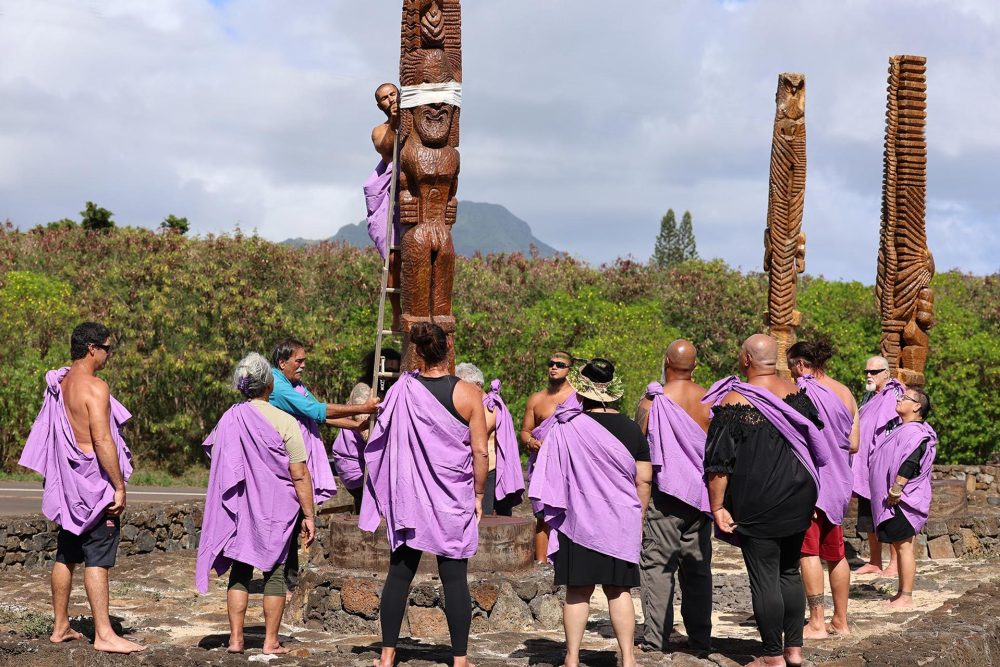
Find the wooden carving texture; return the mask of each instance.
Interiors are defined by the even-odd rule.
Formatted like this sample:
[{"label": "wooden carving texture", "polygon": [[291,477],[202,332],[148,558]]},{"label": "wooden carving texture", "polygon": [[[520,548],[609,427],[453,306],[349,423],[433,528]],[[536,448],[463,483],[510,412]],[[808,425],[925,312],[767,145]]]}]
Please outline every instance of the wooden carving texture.
[{"label": "wooden carving texture", "polygon": [[882,320],[881,352],[902,382],[918,386],[926,383],[924,374],[929,347],[928,331],[933,325],[933,293],[929,285],[934,273],[934,260],[927,246],[925,222],[926,174],[926,57],[903,55],[890,57],[884,164],[881,229],[876,284],[876,297]]},{"label": "wooden carving texture", "polygon": [[801,314],[796,309],[797,276],[805,269],[805,237],[801,230],[802,225],[806,175],[805,76],[798,73],[781,73],[778,78],[770,170],[767,221],[765,236],[764,270],[768,275],[769,284],[766,322],[769,332],[778,342],[778,373],[785,377],[790,377],[785,351],[795,342],[795,328],[800,324]]},{"label": "wooden carving texture", "polygon": [[[457,214],[457,189],[460,160],[458,151],[460,107],[439,102],[401,110],[399,205],[401,225],[402,326],[404,333],[403,368],[409,370],[418,366],[407,334],[416,322],[432,321],[442,327],[448,335],[450,350],[449,364],[453,367],[455,322],[452,310],[452,294],[455,254],[451,231]],[[461,9],[459,0],[403,0],[401,33],[400,78],[401,86],[462,81],[461,40]]]}]

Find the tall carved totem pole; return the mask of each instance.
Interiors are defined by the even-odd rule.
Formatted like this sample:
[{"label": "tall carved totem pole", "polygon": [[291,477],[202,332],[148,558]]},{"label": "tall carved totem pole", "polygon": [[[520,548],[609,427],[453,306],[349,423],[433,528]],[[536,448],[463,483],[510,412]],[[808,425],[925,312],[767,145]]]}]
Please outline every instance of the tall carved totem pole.
[{"label": "tall carved totem pole", "polygon": [[926,57],[902,55],[890,57],[889,69],[880,242],[876,283],[876,297],[882,320],[881,353],[889,362],[890,368],[903,383],[920,386],[925,383],[924,373],[929,347],[928,331],[933,325],[933,293],[929,285],[934,273],[934,260],[927,246],[925,222],[926,174],[927,151],[925,134],[926,114]]},{"label": "tall carved totem pole", "polygon": [[399,215],[402,228],[401,249],[402,326],[404,334],[403,368],[409,370],[418,364],[407,334],[416,322],[432,321],[442,327],[448,336],[451,349],[449,361],[453,368],[455,320],[451,309],[455,254],[451,231],[456,218],[458,177],[460,161],[458,150],[462,71],[461,44],[461,9],[459,0],[404,0],[402,12],[400,70],[400,96]]},{"label": "tall carved totem pole", "polygon": [[795,329],[801,322],[801,313],[795,309],[797,277],[805,269],[805,235],[801,232],[806,178],[805,77],[799,73],[781,73],[778,78],[770,170],[767,224],[764,239],[764,270],[768,275],[769,288],[766,321],[769,333],[778,340],[778,373],[784,377],[790,377],[786,356],[787,349],[795,342]]}]

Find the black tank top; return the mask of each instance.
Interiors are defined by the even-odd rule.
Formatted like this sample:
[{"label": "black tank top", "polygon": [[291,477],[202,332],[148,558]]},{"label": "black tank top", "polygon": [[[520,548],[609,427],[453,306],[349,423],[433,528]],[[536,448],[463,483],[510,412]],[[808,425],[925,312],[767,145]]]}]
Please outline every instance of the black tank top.
[{"label": "black tank top", "polygon": [[435,378],[428,378],[417,374],[416,378],[438,401],[446,410],[463,424],[468,426],[469,422],[459,414],[454,404],[453,395],[454,389],[460,379],[456,376],[449,375]]}]

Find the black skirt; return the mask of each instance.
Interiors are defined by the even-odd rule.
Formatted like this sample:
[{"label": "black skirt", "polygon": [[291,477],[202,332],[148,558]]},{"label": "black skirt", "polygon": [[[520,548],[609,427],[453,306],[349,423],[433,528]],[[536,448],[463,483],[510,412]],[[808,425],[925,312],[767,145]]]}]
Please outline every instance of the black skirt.
[{"label": "black skirt", "polygon": [[912,526],[901,511],[897,509],[895,515],[889,519],[880,523],[877,529],[877,537],[881,543],[893,543],[903,541],[915,536],[916,532]]},{"label": "black skirt", "polygon": [[555,556],[554,568],[555,572],[554,583],[558,585],[578,586],[605,585],[626,588],[632,588],[640,586],[640,577],[638,565],[598,552],[577,544],[563,534],[558,533],[559,548]]}]

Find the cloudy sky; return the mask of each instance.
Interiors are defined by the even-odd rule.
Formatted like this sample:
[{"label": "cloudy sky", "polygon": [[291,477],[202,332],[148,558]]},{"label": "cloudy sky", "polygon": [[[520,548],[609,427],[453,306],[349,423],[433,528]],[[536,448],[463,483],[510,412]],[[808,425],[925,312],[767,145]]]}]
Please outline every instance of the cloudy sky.
[{"label": "cloudy sky", "polygon": [[[1000,189],[995,184],[1000,158],[1000,68],[994,67],[1000,35],[1000,4],[993,0],[747,1],[687,0],[466,0],[464,7],[464,67],[460,199],[500,203],[530,223],[539,239],[596,264],[627,255],[647,259],[665,209],[692,210],[700,253],[750,270],[760,267],[776,78],[780,71],[802,71],[807,77],[808,177],[805,216],[808,273],[873,282],[877,249],[887,60],[894,53],[928,56],[929,110],[928,238],[939,267],[989,274],[1000,269]],[[76,215],[90,199],[113,211],[119,224],[156,225],[169,213],[188,217],[195,233],[256,229],[264,238],[324,238],[365,214],[360,186],[377,160],[368,135],[381,118],[371,96],[377,83],[397,78],[400,0],[0,0],[0,215],[23,227]]]}]

